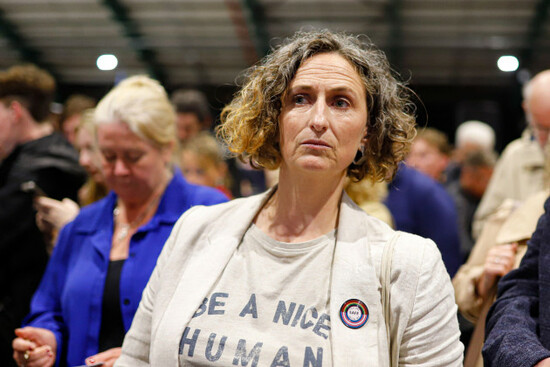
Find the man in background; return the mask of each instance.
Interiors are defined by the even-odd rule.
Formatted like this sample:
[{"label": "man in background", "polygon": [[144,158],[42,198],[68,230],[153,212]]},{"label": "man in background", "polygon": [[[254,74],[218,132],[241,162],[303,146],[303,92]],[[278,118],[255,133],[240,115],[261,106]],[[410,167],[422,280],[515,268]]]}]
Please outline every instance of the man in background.
[{"label": "man in background", "polygon": [[29,310],[30,300],[44,272],[48,259],[47,248],[40,231],[36,226],[33,199],[35,195],[45,195],[60,200],[66,197],[76,201],[78,190],[85,180],[85,171],[78,165],[78,154],[66,139],[57,133],[53,133],[53,126],[46,120],[50,114],[49,108],[55,92],[55,82],[52,76],[43,70],[31,65],[13,67],[0,73],[0,255],[0,366],[14,366],[11,345],[14,329],[20,326],[22,320]]},{"label": "man in background", "polygon": [[459,223],[459,230],[462,262],[466,261],[475,243],[472,236],[472,227],[473,217],[475,212],[491,178],[496,160],[496,152],[482,149],[467,151],[462,161],[459,179],[449,184],[446,188],[449,193],[453,198],[456,205]]},{"label": "man in background", "polygon": [[205,95],[199,91],[195,90],[187,90],[181,89],[176,91],[172,94],[171,101],[176,111],[177,117],[176,123],[177,131],[177,138],[182,145],[197,135],[201,131],[210,129],[212,122],[212,118],[209,106]]},{"label": "man in background", "polygon": [[473,232],[474,238],[477,238],[487,217],[496,210],[505,199],[510,199],[522,201],[532,194],[541,191],[544,187],[544,173],[545,157],[543,153],[550,130],[550,70],[546,70],[539,73],[526,84],[523,91],[523,107],[528,126],[520,138],[513,141],[506,147],[497,163],[491,180],[474,216]]}]

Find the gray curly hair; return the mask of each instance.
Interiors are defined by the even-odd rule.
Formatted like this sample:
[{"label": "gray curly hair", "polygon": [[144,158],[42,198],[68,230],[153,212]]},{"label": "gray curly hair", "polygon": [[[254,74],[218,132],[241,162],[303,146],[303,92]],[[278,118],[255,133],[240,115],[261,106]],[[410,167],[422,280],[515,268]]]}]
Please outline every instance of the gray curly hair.
[{"label": "gray curly hair", "polygon": [[320,53],[337,53],[350,62],[362,79],[366,92],[368,116],[367,121],[367,142],[364,153],[368,157],[361,165],[350,164],[346,174],[357,181],[367,177],[374,181],[390,180],[396,172],[398,163],[404,159],[416,132],[414,115],[415,109],[409,98],[410,90],[393,76],[385,55],[365,37],[360,37],[324,30],[308,32],[298,32],[267,56],[257,65],[250,68],[245,72],[243,85],[230,104],[225,107],[221,114],[221,124],[217,130],[218,136],[225,141],[230,151],[237,155],[244,161],[248,161],[255,167],[274,169],[280,165],[282,158],[278,144],[279,126],[278,120],[282,104],[282,98],[300,66],[306,60]]}]

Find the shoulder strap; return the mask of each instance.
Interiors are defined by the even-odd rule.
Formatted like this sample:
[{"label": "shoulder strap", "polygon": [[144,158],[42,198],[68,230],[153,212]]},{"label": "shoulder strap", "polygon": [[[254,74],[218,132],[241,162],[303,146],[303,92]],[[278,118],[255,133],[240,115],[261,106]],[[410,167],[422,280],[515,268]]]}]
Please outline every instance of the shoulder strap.
[{"label": "shoulder strap", "polygon": [[393,360],[398,357],[392,354],[393,347],[391,337],[391,332],[390,328],[391,324],[390,293],[391,287],[391,274],[392,262],[395,244],[400,236],[400,232],[396,230],[394,234],[385,245],[384,248],[381,261],[380,275],[382,308],[383,310],[388,342],[390,361],[390,366],[397,366],[397,360]]}]

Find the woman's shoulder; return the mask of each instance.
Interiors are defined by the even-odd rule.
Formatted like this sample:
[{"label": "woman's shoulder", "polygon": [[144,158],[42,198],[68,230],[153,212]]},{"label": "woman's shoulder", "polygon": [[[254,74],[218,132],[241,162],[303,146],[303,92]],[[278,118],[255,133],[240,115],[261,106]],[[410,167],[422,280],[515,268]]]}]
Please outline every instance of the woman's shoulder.
[{"label": "woman's shoulder", "polygon": [[263,193],[249,197],[235,199],[214,205],[196,205],[182,215],[178,222],[185,222],[185,226],[193,225],[198,226],[211,224],[216,225],[222,223],[226,226],[236,223],[247,222],[251,222],[255,215],[259,210],[265,200],[267,193]]},{"label": "woman's shoulder", "polygon": [[438,263],[443,263],[442,260],[441,253],[434,241],[430,239],[406,232],[396,231],[398,236],[394,250],[394,257],[398,264],[402,264],[408,271],[413,270],[420,272],[432,271],[434,266]]},{"label": "woman's shoulder", "polygon": [[433,266],[435,266],[442,261],[441,254],[435,243],[430,239],[411,233],[395,230],[382,221],[369,215],[366,220],[367,230],[368,242],[372,247],[373,256],[381,261],[383,250],[393,242],[392,259],[392,268],[396,269],[401,275],[417,277],[422,273],[433,270]]},{"label": "woman's shoulder", "polygon": [[185,180],[180,170],[176,167],[174,170],[174,176],[166,190],[166,194],[173,200],[180,201],[180,204],[184,206],[189,205],[189,206],[200,205],[212,205],[225,202],[229,199],[217,189],[201,185],[193,184]]}]

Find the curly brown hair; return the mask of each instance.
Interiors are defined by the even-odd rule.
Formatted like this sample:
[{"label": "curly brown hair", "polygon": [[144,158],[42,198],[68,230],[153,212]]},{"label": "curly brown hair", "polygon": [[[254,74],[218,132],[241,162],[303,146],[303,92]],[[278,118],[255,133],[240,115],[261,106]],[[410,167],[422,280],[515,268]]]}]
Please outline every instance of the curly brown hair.
[{"label": "curly brown hair", "polygon": [[23,64],[14,66],[5,71],[0,72],[0,99],[6,104],[14,100],[18,101],[28,110],[31,115],[37,122],[41,122],[49,116],[50,110],[50,105],[54,97],[56,86],[54,78],[46,71],[31,64]]},{"label": "curly brown hair", "polygon": [[258,64],[245,71],[243,87],[237,93],[231,103],[224,108],[221,114],[221,124],[217,130],[218,136],[225,141],[229,149],[243,160],[247,160],[256,168],[276,169],[280,164],[282,159],[278,144],[279,130],[278,120],[282,104],[281,100],[300,66],[305,60],[322,53],[337,53],[350,62],[362,79],[366,92],[368,116],[367,123],[367,142],[364,153],[369,158],[359,165],[351,164],[346,174],[357,181],[367,177],[374,181],[390,180],[395,173],[398,163],[403,160],[415,135],[415,106],[409,99],[410,89],[394,77],[384,53],[365,37],[333,32],[326,30],[308,32],[298,32],[267,56]]}]

